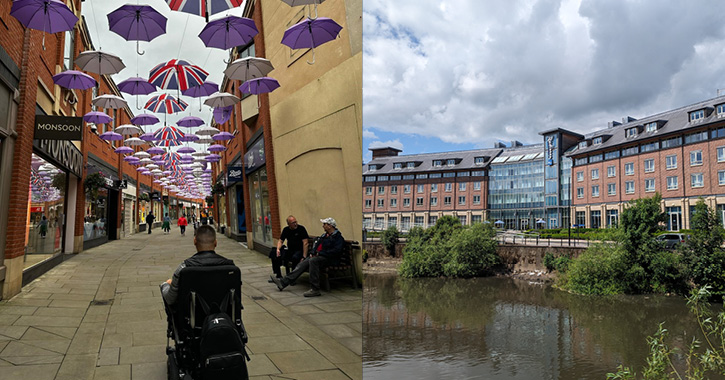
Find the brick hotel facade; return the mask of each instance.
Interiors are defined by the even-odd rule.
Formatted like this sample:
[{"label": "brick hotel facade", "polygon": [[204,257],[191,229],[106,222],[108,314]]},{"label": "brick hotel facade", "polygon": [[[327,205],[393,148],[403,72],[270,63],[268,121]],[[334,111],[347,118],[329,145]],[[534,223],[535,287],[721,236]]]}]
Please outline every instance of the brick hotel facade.
[{"label": "brick hotel facade", "polygon": [[674,231],[689,228],[691,215],[697,200],[702,197],[718,214],[725,225],[725,96],[709,100],[639,119],[627,117],[620,122],[610,122],[607,128],[583,136],[577,133],[561,129],[540,132],[544,144],[525,145],[514,141],[508,146],[498,143],[491,149],[412,155],[397,155],[401,151],[393,148],[373,149],[373,158],[363,169],[363,222],[365,228],[379,230],[393,224],[405,231],[413,225],[430,226],[442,215],[454,215],[465,224],[486,220],[503,223],[504,227],[516,229],[565,227],[571,224],[595,228],[614,226],[627,202],[659,192],[663,197],[661,208],[667,215],[666,229]]}]

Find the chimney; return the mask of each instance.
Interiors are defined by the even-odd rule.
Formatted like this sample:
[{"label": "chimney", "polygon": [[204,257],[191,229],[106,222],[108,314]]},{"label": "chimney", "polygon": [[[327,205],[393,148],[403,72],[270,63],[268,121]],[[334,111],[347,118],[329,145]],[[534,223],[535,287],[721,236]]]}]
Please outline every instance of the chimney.
[{"label": "chimney", "polygon": [[382,157],[387,157],[398,156],[398,152],[402,152],[402,150],[396,148],[390,147],[381,147],[379,148],[374,148],[368,149],[373,152],[372,153],[372,159],[374,159]]},{"label": "chimney", "polygon": [[616,121],[611,121],[609,122],[608,123],[608,128],[613,128],[620,125],[622,124]]},{"label": "chimney", "polygon": [[622,118],[622,123],[624,124],[638,120],[630,116],[627,116]]},{"label": "chimney", "polygon": [[494,148],[504,148],[506,147],[504,143],[500,142],[494,142]]},{"label": "chimney", "polygon": [[511,143],[511,147],[519,147],[524,145],[520,142],[515,140],[512,140]]}]

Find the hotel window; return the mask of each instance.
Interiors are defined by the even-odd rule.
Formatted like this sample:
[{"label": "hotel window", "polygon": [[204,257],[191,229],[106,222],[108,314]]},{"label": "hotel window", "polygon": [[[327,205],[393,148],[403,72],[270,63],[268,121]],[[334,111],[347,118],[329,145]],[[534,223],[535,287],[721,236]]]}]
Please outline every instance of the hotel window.
[{"label": "hotel window", "polygon": [[385,194],[385,187],[383,186],[378,186],[378,195],[382,195]]},{"label": "hotel window", "polygon": [[689,113],[691,114],[689,118],[691,123],[695,123],[701,121],[705,118],[704,110],[700,110]]},{"label": "hotel window", "polygon": [[446,178],[450,178],[455,177],[455,173],[453,172],[445,172],[444,174],[443,172],[443,177]]},{"label": "hotel window", "polygon": [[589,157],[589,162],[592,163],[599,162],[603,160],[603,156],[602,154],[598,154]]},{"label": "hotel window", "polygon": [[473,204],[476,205],[480,204],[481,196],[479,195],[474,195],[473,198]]},{"label": "hotel window", "polygon": [[482,215],[472,215],[471,218],[471,223],[473,224],[478,223],[482,223]]},{"label": "hotel window", "polygon": [[445,198],[444,196],[444,205],[451,205],[451,198],[450,196],[446,196]]},{"label": "hotel window", "polygon": [[438,184],[431,184],[431,192],[438,192]]},{"label": "hotel window", "polygon": [[584,173],[583,171],[579,171],[576,173],[577,179],[577,181],[580,182],[584,181]]},{"label": "hotel window", "polygon": [[481,182],[476,182],[472,183],[474,184],[474,190],[477,191],[481,190]]},{"label": "hotel window", "polygon": [[377,202],[377,207],[379,208],[383,208],[384,206],[384,199],[378,199]]},{"label": "hotel window", "polygon": [[390,198],[390,207],[392,208],[396,208],[397,206],[397,200],[396,198],[392,198],[391,200]]},{"label": "hotel window", "polygon": [[725,104],[719,104],[721,105],[717,105],[716,109],[718,118],[719,117],[721,117],[725,116]]},{"label": "hotel window", "polygon": [[365,182],[374,182],[376,181],[376,177],[374,176],[365,176]]},{"label": "hotel window", "polygon": [[427,179],[427,174],[418,174],[414,177],[417,179]]},{"label": "hotel window", "polygon": [[577,198],[584,198],[584,188],[582,187],[578,187],[577,190]]},{"label": "hotel window", "polygon": [[470,172],[465,171],[463,172],[457,172],[457,177],[466,177],[470,176]]},{"label": "hotel window", "polygon": [[655,164],[654,159],[645,159],[644,162],[644,172],[646,173],[653,172],[655,169]]},{"label": "hotel window", "polygon": [[424,205],[423,198],[424,197],[417,197],[416,200],[416,206],[422,206]]},{"label": "hotel window", "polygon": [[592,197],[598,197],[599,195],[599,185],[595,185],[591,187],[592,191]]},{"label": "hotel window", "polygon": [[476,170],[478,171],[473,171],[471,172],[471,176],[485,176],[485,171],[483,170]]},{"label": "hotel window", "polygon": [[717,160],[718,162],[722,162],[725,161],[725,147],[718,147],[717,150]]},{"label": "hotel window", "polygon": [[616,184],[614,183],[610,183],[607,185],[608,189],[608,195],[616,195]]},{"label": "hotel window", "polygon": [[659,148],[659,142],[651,142],[653,143],[644,144],[642,145],[640,150],[642,154],[643,153],[658,150]]},{"label": "hotel window", "polygon": [[669,176],[671,177],[667,177],[667,190],[674,190],[678,188],[678,177],[676,176]]},{"label": "hotel window", "polygon": [[381,176],[383,175],[377,177],[378,181],[388,181],[388,176]]},{"label": "hotel window", "polygon": [[635,191],[635,185],[634,181],[626,181],[625,184],[625,193],[628,194],[633,194]]},{"label": "hotel window", "polygon": [[467,216],[463,215],[459,215],[458,217],[460,224],[464,226],[467,225]]},{"label": "hotel window", "polygon": [[407,164],[407,168],[413,168],[415,167],[415,163],[413,162],[408,162]]},{"label": "hotel window", "polygon": [[675,155],[668,155],[670,156],[666,156],[666,169],[676,169],[677,167],[677,156]]},{"label": "hotel window", "polygon": [[459,183],[459,191],[466,191],[466,183]]},{"label": "hotel window", "polygon": [[615,177],[616,175],[616,167],[614,166],[608,166],[607,171],[607,176],[610,177]]},{"label": "hotel window", "polygon": [[430,175],[429,173],[429,178],[433,179],[437,178],[441,178],[442,177],[441,173],[431,173]]},{"label": "hotel window", "polygon": [[399,175],[392,175],[394,176],[390,176],[390,180],[393,181],[397,181],[401,180],[401,176]]},{"label": "hotel window", "polygon": [[725,185],[725,170],[722,170],[718,171],[718,181],[719,185]]},{"label": "hotel window", "polygon": [[625,163],[625,175],[634,175],[634,166],[632,162],[628,162],[630,163]]},{"label": "hotel window", "polygon": [[375,165],[370,165],[369,164],[368,169],[371,172],[375,172],[377,170],[377,166]]},{"label": "hotel window", "polygon": [[402,163],[394,163],[394,169],[398,170],[401,169],[402,169]]},{"label": "hotel window", "polygon": [[372,195],[373,190],[372,186],[367,186],[366,189],[366,195]]},{"label": "hotel window", "polygon": [[423,193],[424,191],[424,185],[417,185],[417,193]]},{"label": "hotel window", "polygon": [[646,132],[653,132],[657,130],[657,122],[650,122],[645,125],[645,128]]},{"label": "hotel window", "polygon": [[639,146],[634,146],[622,150],[622,155],[623,157],[628,156],[635,155],[639,153]]},{"label": "hotel window", "polygon": [[670,148],[682,145],[682,138],[678,136],[678,137],[671,138],[666,140],[661,141],[661,146],[663,149],[668,148]]},{"label": "hotel window", "polygon": [[636,127],[632,128],[630,128],[625,130],[626,136],[627,138],[634,137],[636,137],[638,133],[638,131]]},{"label": "hotel window", "polygon": [[410,198],[404,198],[403,201],[403,207],[410,207]]},{"label": "hotel window", "polygon": [[711,130],[711,139],[713,139],[725,137],[725,127],[721,127],[716,129]]},{"label": "hotel window", "polygon": [[428,221],[428,226],[432,226],[436,224],[438,217],[436,216],[429,216]]},{"label": "hotel window", "polygon": [[74,56],[74,33],[75,29],[65,32],[64,45],[64,53],[63,64],[66,69],[74,69],[71,66],[71,62]]},{"label": "hotel window", "polygon": [[393,226],[397,227],[397,217],[388,217],[388,227]]},{"label": "hotel window", "polygon": [[433,160],[433,166],[436,167],[441,167],[442,165],[442,160]]},{"label": "hotel window", "polygon": [[484,164],[484,157],[475,157],[474,162],[475,165],[480,165]]},{"label": "hotel window", "polygon": [[708,136],[707,131],[700,131],[702,132],[697,132],[686,135],[684,140],[685,144],[694,143],[707,140]]},{"label": "hotel window", "polygon": [[587,141],[581,141],[578,146],[581,149],[583,149],[587,147]]},{"label": "hotel window", "polygon": [[592,169],[591,172],[591,178],[592,180],[599,179],[599,169]]},{"label": "hotel window", "polygon": [[414,175],[410,174],[406,175],[403,175],[403,180],[412,180],[416,177]]},{"label": "hotel window", "polygon": [[575,166],[587,165],[587,158],[585,157],[583,158],[579,158],[575,159]]},{"label": "hotel window", "polygon": [[645,179],[645,192],[654,192],[655,190],[655,179],[653,178],[648,178],[650,179]]},{"label": "hotel window", "polygon": [[458,199],[458,204],[461,205],[465,205],[466,201],[466,197],[464,196],[459,196]]},{"label": "hotel window", "polygon": [[690,164],[691,166],[702,165],[702,152],[701,150],[698,150],[690,152]]},{"label": "hotel window", "polygon": [[452,190],[452,183],[445,183],[445,191],[447,192],[451,192]]},{"label": "hotel window", "polygon": [[448,159],[446,162],[447,166],[454,166],[455,164],[455,160],[453,159]]},{"label": "hotel window", "polygon": [[615,151],[606,152],[604,155],[605,160],[615,159],[616,158],[620,157],[620,152],[619,150],[615,150]]},{"label": "hotel window", "polygon": [[430,206],[437,206],[437,197],[431,197],[430,200]]},{"label": "hotel window", "polygon": [[371,208],[372,206],[372,200],[368,199],[366,200],[365,201],[365,208]]},{"label": "hotel window", "polygon": [[703,187],[704,185],[704,178],[703,173],[696,173],[691,175],[691,186],[692,188],[696,188]]},{"label": "hotel window", "polygon": [[598,145],[603,143],[603,138],[601,137],[597,137],[592,139],[592,144],[594,145]]},{"label": "hotel window", "polygon": [[391,185],[390,188],[390,194],[397,194],[397,185]]},{"label": "hotel window", "polygon": [[405,194],[409,194],[411,191],[411,185],[404,185],[404,192]]}]

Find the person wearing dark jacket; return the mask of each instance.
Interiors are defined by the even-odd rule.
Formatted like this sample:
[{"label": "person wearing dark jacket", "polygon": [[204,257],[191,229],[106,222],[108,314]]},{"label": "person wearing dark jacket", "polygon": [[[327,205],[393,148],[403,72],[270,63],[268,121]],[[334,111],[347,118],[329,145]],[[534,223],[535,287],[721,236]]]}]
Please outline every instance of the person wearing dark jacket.
[{"label": "person wearing dark jacket", "polygon": [[313,247],[306,258],[289,274],[282,278],[278,278],[273,275],[270,276],[272,280],[277,286],[280,291],[295,281],[304,272],[309,271],[311,289],[304,293],[304,297],[311,297],[320,296],[320,271],[324,266],[335,265],[339,263],[343,251],[344,239],[336,226],[336,222],[332,217],[319,220],[323,223],[324,234],[317,238]]},{"label": "person wearing dark jacket", "polygon": [[153,212],[150,211],[146,217],[145,221],[146,221],[148,229],[148,234],[151,234],[151,228],[155,219],[155,215],[154,217]]},{"label": "person wearing dark jacket", "polygon": [[179,265],[172,277],[172,278],[161,284],[161,288],[162,296],[168,305],[173,307],[178,297],[179,274],[183,268],[197,266],[207,266],[234,265],[233,261],[217,254],[214,250],[217,244],[216,233],[213,227],[207,225],[199,227],[194,238],[194,244],[198,252]]}]

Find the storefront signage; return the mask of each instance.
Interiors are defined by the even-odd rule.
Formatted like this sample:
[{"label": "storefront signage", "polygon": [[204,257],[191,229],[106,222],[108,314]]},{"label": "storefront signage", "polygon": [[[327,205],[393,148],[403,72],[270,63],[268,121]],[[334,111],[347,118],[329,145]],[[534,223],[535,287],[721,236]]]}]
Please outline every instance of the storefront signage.
[{"label": "storefront signage", "polygon": [[244,167],[238,166],[231,166],[227,167],[227,183],[243,182]]},{"label": "storefront signage", "polygon": [[66,140],[70,141],[74,140],[78,141],[82,140],[83,133],[83,119],[79,117],[51,116],[43,115],[36,115],[35,124],[34,138],[44,140]]},{"label": "storefront signage", "polygon": [[34,143],[39,149],[47,155],[50,163],[57,164],[77,176],[81,178],[83,170],[83,154],[70,141],[54,140],[36,140]]},{"label": "storefront signage", "polygon": [[36,207],[30,207],[30,212],[32,213],[43,212],[43,208],[42,206],[38,206]]},{"label": "storefront signage", "polygon": [[264,139],[260,138],[257,142],[254,143],[244,156],[244,162],[245,174],[248,174],[256,170],[265,165],[266,160],[265,156],[264,145]]},{"label": "storefront signage", "polygon": [[113,187],[120,189],[126,189],[128,185],[128,181],[126,180],[117,180],[113,182]]},{"label": "storefront signage", "polygon": [[551,135],[546,137],[546,144],[545,149],[546,159],[546,163],[549,167],[554,165],[554,157],[556,153],[557,143],[557,135]]},{"label": "storefront signage", "polygon": [[155,191],[150,193],[150,199],[153,200],[159,201],[161,198],[160,193],[157,191]]}]

